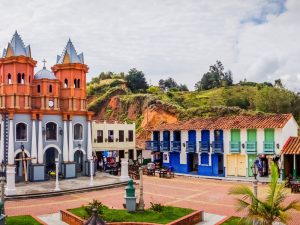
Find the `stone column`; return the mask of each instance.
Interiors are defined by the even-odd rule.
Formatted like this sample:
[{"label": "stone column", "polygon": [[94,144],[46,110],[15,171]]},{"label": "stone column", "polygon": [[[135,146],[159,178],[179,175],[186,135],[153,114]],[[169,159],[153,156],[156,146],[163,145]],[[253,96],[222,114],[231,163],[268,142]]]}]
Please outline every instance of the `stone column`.
[{"label": "stone column", "polygon": [[13,125],[13,121],[10,117],[9,122],[9,131],[8,150],[8,163],[6,171],[7,180],[7,184],[6,189],[5,191],[6,195],[12,195],[16,194],[15,181],[15,174],[14,155],[14,138]]},{"label": "stone column", "polygon": [[39,120],[38,125],[38,163],[41,164],[43,163],[43,141],[42,126],[42,122],[43,121]]},{"label": "stone column", "polygon": [[67,127],[67,122],[65,119],[63,122],[63,160],[64,162],[68,162],[69,161],[69,157],[68,153],[69,155],[68,142],[68,138],[67,134],[68,136]]},{"label": "stone column", "polygon": [[121,173],[120,180],[123,181],[127,181],[129,180],[128,171],[128,160],[123,158],[121,160]]},{"label": "stone column", "polygon": [[87,121],[87,127],[88,125],[87,130],[87,158],[92,158],[92,144],[91,129],[91,122],[89,121]]},{"label": "stone column", "polygon": [[296,169],[296,154],[294,154],[293,157],[293,178],[296,179],[296,174],[297,176]]},{"label": "stone column", "polygon": [[2,162],[4,158],[4,131],[5,133],[4,128],[4,122],[5,121],[1,120],[1,139],[0,154],[0,162]]},{"label": "stone column", "polygon": [[69,161],[72,162],[74,161],[73,144],[73,123],[71,119],[69,122]]},{"label": "stone column", "polygon": [[34,119],[32,119],[32,137],[31,141],[32,139],[31,146],[31,156],[32,158],[36,158],[36,159],[32,159],[32,163],[36,164],[37,163],[37,149],[36,134],[36,120]]}]

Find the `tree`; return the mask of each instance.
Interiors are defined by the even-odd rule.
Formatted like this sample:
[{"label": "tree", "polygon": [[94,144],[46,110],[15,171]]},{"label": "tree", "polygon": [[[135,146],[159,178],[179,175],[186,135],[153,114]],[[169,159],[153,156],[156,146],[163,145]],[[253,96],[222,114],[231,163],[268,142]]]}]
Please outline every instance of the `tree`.
[{"label": "tree", "polygon": [[260,199],[254,195],[253,191],[248,187],[244,185],[237,186],[230,189],[229,194],[234,195],[243,196],[237,199],[237,211],[247,210],[247,215],[240,221],[249,224],[253,224],[254,221],[258,225],[272,225],[273,222],[278,221],[285,223],[290,219],[289,214],[289,210],[294,209],[300,211],[300,206],[299,201],[294,200],[284,207],[283,203],[287,196],[286,192],[284,189],[285,183],[278,184],[279,177],[277,165],[273,161],[271,164],[271,174],[269,186],[269,190],[267,191],[267,195],[265,199]]},{"label": "tree", "polygon": [[146,80],[143,72],[142,71],[138,71],[136,68],[132,68],[125,77],[125,79],[127,83],[128,88],[133,92],[144,92],[147,90],[148,86],[148,84]]},{"label": "tree", "polygon": [[159,87],[164,91],[172,90],[173,91],[188,91],[188,89],[186,85],[184,84],[180,84],[178,85],[176,81],[173,78],[169,77],[169,78],[165,80],[161,79],[159,81]]},{"label": "tree", "polygon": [[216,61],[216,64],[210,66],[209,68],[209,72],[205,73],[202,77],[202,79],[195,84],[195,89],[199,91],[202,90],[206,90],[214,88],[224,86],[222,87],[230,86],[233,84],[232,73],[230,70],[226,72],[224,72],[224,67],[221,61]]},{"label": "tree", "polygon": [[281,79],[276,79],[274,85],[276,88],[283,88],[283,85]]}]

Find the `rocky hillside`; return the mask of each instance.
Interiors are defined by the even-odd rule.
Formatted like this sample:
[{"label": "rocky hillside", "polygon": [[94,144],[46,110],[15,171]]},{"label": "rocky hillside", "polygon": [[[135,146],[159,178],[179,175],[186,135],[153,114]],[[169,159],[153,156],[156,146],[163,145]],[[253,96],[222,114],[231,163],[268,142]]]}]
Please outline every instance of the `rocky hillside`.
[{"label": "rocky hillside", "polygon": [[270,87],[252,86],[243,86],[237,85],[225,88],[219,88],[198,92],[183,92],[171,91],[163,92],[157,87],[150,87],[147,93],[139,93],[135,94],[131,93],[123,79],[109,79],[88,85],[89,105],[89,109],[95,112],[95,118],[102,120],[116,120],[124,122],[135,122],[138,134],[138,140],[146,139],[146,133],[143,128],[147,126],[151,127],[163,123],[170,123],[195,117],[210,116],[218,116],[244,114],[275,113],[293,113],[299,122],[300,100],[299,96],[294,93],[287,90]]}]

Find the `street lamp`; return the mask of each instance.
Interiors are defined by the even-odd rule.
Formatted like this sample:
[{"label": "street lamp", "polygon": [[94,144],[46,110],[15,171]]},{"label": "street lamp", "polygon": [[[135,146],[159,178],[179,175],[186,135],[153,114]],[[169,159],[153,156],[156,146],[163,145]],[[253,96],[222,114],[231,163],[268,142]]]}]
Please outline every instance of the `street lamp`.
[{"label": "street lamp", "polygon": [[138,161],[140,166],[139,167],[140,183],[140,196],[138,206],[138,210],[143,211],[144,211],[144,206],[145,206],[144,202],[143,193],[143,168],[142,166],[143,162],[143,158],[141,153],[138,157]]},{"label": "street lamp", "polygon": [[5,176],[5,165],[4,160],[3,160],[0,166],[0,176],[1,192],[1,198],[2,208],[3,206],[1,213],[0,211],[0,215],[5,213],[4,208],[5,210],[4,205],[4,200],[5,202],[4,195],[4,187],[6,179]]},{"label": "street lamp", "polygon": [[93,166],[94,162],[93,164],[94,160],[94,156],[91,156],[90,159],[90,181],[89,186],[94,186],[93,179]]},{"label": "street lamp", "polygon": [[257,197],[257,189],[258,179],[257,181],[258,169],[257,167],[254,163],[251,167],[252,172],[254,177],[253,186],[254,196]]},{"label": "street lamp", "polygon": [[58,173],[59,173],[58,167],[59,165],[59,154],[57,158],[55,158],[56,173],[55,171],[56,178],[55,187],[54,191],[60,191],[61,189],[59,187]]}]

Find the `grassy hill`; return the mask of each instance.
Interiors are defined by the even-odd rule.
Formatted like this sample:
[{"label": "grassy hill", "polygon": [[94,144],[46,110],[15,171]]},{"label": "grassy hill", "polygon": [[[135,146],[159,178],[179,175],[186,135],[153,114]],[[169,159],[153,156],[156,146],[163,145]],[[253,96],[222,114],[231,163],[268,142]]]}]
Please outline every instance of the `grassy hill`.
[{"label": "grassy hill", "polygon": [[246,86],[236,85],[228,87],[217,88],[205,91],[189,91],[185,92],[171,91],[162,92],[158,87],[150,87],[147,93],[137,93],[133,94],[127,87],[126,82],[122,79],[109,79],[88,85],[89,105],[89,109],[94,111],[99,119],[128,121],[129,122],[136,122],[137,128],[140,132],[145,124],[146,115],[149,119],[149,113],[157,113],[157,117],[161,117],[161,120],[156,118],[152,125],[166,121],[170,117],[174,117],[178,120],[183,120],[195,117],[219,116],[243,114],[278,113],[292,113],[299,122],[300,118],[300,96],[288,90],[260,85],[252,85]]}]

